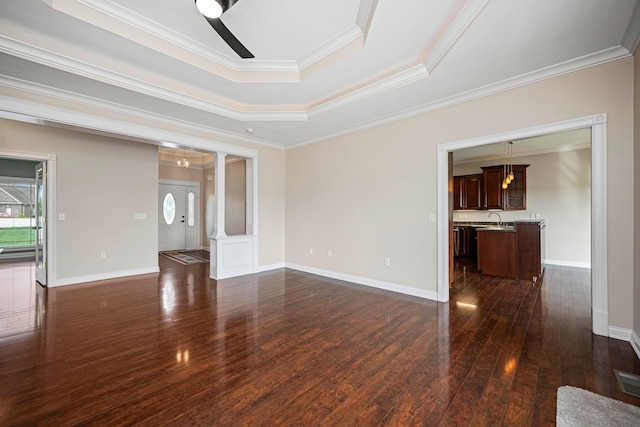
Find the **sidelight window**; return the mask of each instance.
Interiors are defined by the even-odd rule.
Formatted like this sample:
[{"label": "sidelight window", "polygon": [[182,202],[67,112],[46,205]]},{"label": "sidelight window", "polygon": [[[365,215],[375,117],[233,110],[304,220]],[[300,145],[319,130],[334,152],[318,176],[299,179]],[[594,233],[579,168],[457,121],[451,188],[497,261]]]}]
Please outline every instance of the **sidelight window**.
[{"label": "sidelight window", "polygon": [[189,192],[187,198],[187,223],[189,227],[193,227],[195,224],[195,193],[193,192]]}]

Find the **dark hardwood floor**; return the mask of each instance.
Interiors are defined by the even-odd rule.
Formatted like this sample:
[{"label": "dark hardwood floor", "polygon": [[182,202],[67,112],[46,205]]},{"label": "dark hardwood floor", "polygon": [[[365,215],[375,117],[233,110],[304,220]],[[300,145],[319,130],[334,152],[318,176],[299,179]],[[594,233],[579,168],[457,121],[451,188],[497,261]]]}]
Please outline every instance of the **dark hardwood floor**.
[{"label": "dark hardwood floor", "polygon": [[208,264],[183,265],[160,255],[161,274],[44,290],[34,283],[32,263],[0,263],[0,425],[149,425],[266,426],[487,425],[542,426],[555,424],[557,387],[571,385],[640,406],[640,399],[620,391],[613,369],[640,374],[640,363],[629,343],[591,335],[589,270],[548,266],[542,284],[478,275],[471,264],[458,262],[450,302],[445,304],[360,286],[287,269],[216,282],[208,277]]}]

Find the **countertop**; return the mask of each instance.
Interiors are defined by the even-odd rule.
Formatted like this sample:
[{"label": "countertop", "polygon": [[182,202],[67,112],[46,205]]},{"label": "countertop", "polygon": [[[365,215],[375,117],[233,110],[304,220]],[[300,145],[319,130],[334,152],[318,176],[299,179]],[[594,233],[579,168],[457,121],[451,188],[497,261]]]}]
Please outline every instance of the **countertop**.
[{"label": "countertop", "polygon": [[516,230],[517,224],[540,224],[544,227],[544,219],[519,219],[521,220],[508,221],[499,223],[494,221],[480,222],[474,222],[454,221],[454,227],[470,227],[475,228],[479,231],[506,232],[515,232]]}]

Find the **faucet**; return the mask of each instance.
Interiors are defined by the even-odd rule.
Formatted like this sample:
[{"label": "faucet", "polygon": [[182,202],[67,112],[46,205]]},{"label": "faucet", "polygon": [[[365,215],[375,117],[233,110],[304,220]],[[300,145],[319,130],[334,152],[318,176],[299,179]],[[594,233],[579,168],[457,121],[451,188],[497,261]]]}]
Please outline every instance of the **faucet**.
[{"label": "faucet", "polygon": [[497,223],[498,226],[502,225],[502,220],[500,214],[497,212],[490,212],[488,215],[489,218],[494,214],[498,216],[499,219]]}]

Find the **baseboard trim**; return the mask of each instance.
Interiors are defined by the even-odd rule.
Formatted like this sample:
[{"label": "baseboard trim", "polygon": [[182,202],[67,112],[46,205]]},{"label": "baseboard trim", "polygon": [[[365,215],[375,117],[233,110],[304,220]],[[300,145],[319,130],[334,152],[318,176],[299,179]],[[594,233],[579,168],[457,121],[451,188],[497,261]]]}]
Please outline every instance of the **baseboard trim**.
[{"label": "baseboard trim", "polygon": [[437,301],[437,292],[418,289],[388,282],[381,281],[373,279],[345,274],[296,264],[286,263],[284,267],[322,276],[354,283],[403,294],[422,298]]},{"label": "baseboard trim", "polygon": [[609,326],[609,337],[612,338],[630,342],[632,337],[632,332],[634,332],[630,329],[617,327],[613,326]]},{"label": "baseboard trim", "polygon": [[274,264],[267,265],[261,266],[259,266],[257,271],[259,272],[263,272],[270,271],[278,269],[285,268],[285,263],[276,263]]},{"label": "baseboard trim", "polygon": [[573,261],[559,260],[545,259],[544,264],[571,267],[581,268],[585,268],[590,269],[591,267],[591,263],[589,262],[579,262]]},{"label": "baseboard trim", "polygon": [[633,349],[639,359],[640,359],[640,338],[636,333],[636,332],[632,330],[631,333],[631,338],[630,342]]},{"label": "baseboard trim", "polygon": [[80,284],[83,283],[114,279],[125,278],[125,277],[159,273],[159,266],[150,267],[113,272],[90,275],[71,277],[73,278],[57,279],[53,285],[48,285],[51,287],[56,287]]}]

